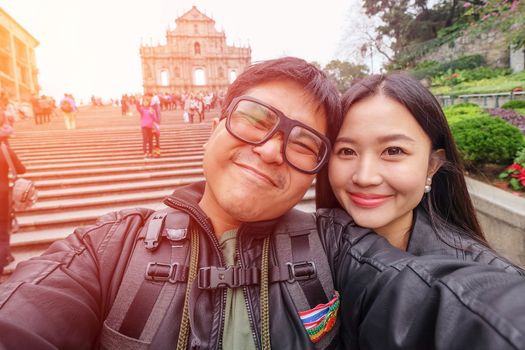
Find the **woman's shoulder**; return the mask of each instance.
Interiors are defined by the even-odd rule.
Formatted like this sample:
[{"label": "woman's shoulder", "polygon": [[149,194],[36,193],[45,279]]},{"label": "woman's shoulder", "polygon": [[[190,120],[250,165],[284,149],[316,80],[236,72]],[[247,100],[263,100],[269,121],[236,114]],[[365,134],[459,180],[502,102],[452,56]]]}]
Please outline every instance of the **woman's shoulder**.
[{"label": "woman's shoulder", "polygon": [[463,234],[462,241],[462,252],[465,260],[468,260],[498,267],[510,272],[517,273],[525,276],[525,270],[510,261],[501,255],[489,246],[485,245],[471,237],[465,237]]},{"label": "woman's shoulder", "polygon": [[509,271],[525,275],[525,271],[515,265],[488,246],[462,232],[459,228],[449,227],[442,227],[436,231],[430,222],[428,215],[422,210],[418,210],[416,218],[407,250],[408,252],[418,256],[425,255],[442,255],[451,256],[461,260],[477,262],[498,267]]}]

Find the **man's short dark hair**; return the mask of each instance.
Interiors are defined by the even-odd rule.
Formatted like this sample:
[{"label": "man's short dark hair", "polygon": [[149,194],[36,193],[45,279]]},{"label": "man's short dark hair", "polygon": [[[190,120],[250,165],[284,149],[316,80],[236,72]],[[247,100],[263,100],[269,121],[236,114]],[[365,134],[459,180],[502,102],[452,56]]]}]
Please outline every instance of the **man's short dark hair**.
[{"label": "man's short dark hair", "polygon": [[286,80],[293,81],[304,87],[305,92],[311,94],[316,100],[319,107],[322,107],[327,117],[328,126],[342,118],[339,94],[335,86],[325,73],[314,65],[302,59],[294,57],[285,57],[281,58],[258,62],[251,65],[241,74],[237,78],[229,87],[225,97],[221,112],[221,117],[225,116],[227,108],[234,98],[242,95],[247,91],[252,88],[266,82]]}]

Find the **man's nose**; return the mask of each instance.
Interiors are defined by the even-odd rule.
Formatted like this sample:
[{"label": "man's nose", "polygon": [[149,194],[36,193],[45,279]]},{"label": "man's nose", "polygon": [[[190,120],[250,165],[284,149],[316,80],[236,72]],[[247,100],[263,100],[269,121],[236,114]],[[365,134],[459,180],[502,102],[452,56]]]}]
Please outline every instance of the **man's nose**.
[{"label": "man's nose", "polygon": [[281,133],[276,133],[273,137],[264,143],[258,146],[254,146],[253,151],[259,155],[264,162],[268,163],[274,163],[279,165],[283,163],[283,153],[284,141]]}]

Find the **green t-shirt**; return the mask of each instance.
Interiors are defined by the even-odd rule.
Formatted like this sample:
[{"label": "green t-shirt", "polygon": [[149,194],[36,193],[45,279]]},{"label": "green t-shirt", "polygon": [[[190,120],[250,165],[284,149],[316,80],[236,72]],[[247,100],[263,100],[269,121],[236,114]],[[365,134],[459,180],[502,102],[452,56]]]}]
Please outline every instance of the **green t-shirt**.
[{"label": "green t-shirt", "polygon": [[[225,321],[223,337],[223,349],[239,349],[254,350],[256,349],[251,329],[242,286],[234,289],[227,288],[227,295],[225,311]],[[226,261],[226,266],[234,266],[238,263],[235,250],[236,250],[237,230],[235,229],[223,233],[219,240],[220,246]]]}]

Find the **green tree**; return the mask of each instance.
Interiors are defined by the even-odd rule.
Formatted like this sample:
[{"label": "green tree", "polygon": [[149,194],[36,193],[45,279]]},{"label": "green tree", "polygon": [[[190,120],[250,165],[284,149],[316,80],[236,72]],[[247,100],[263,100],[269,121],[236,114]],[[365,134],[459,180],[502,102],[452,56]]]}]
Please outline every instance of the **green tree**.
[{"label": "green tree", "polygon": [[[453,26],[453,30],[445,31],[445,35],[463,28],[457,24],[465,21],[462,16],[466,10],[461,0],[443,0],[436,2],[430,9],[426,0],[363,0],[363,6],[366,16],[380,18],[382,24],[376,28],[376,37],[380,40],[385,41],[389,40],[393,56],[388,60],[393,67],[403,68],[412,62],[403,60],[404,56],[413,55],[413,49],[417,44],[429,41],[438,37],[443,28]],[[477,3],[483,0],[471,0]]]},{"label": "green tree", "polygon": [[363,77],[368,74],[368,67],[364,65],[357,65],[347,61],[336,60],[332,60],[322,69],[335,83],[339,91],[342,92],[346,91],[350,86],[352,81],[356,78]]}]

